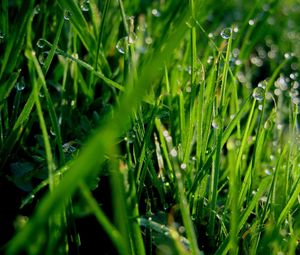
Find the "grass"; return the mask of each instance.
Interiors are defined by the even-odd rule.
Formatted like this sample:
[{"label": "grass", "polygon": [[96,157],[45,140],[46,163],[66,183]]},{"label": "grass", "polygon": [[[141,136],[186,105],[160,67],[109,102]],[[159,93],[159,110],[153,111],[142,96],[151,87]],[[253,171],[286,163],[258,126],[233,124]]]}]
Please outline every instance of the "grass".
[{"label": "grass", "polygon": [[297,25],[299,4],[295,1],[272,0],[252,3],[204,1],[109,1],[80,1],[68,0],[29,2],[3,0],[1,4],[0,33],[0,154],[0,193],[9,195],[0,197],[3,208],[0,212],[0,219],[3,230],[0,238],[2,254],[88,254],[95,251],[105,254],[299,254],[300,227],[299,200],[300,189],[298,112],[299,102],[299,29]]}]

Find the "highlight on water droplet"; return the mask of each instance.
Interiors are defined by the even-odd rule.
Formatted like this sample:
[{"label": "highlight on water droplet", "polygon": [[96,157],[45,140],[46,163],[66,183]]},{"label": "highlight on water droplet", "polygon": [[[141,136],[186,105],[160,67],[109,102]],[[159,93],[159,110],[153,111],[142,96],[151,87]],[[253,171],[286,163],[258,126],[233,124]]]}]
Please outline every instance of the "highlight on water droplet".
[{"label": "highlight on water droplet", "polygon": [[4,41],[5,35],[1,30],[0,32],[0,43],[2,43]]},{"label": "highlight on water droplet", "polygon": [[36,5],[33,11],[33,14],[36,15],[40,13],[41,9],[39,4],[37,5]]},{"label": "highlight on water droplet", "polygon": [[16,88],[18,91],[23,91],[25,88],[25,83],[23,75],[18,83],[17,81]]},{"label": "highlight on water droplet", "polygon": [[69,10],[65,10],[64,13],[64,19],[67,21],[69,21],[71,16],[72,16],[72,14]]},{"label": "highlight on water droplet", "polygon": [[157,9],[153,9],[151,12],[154,17],[160,17],[161,15],[161,14]]},{"label": "highlight on water droplet", "polygon": [[125,54],[126,51],[127,53],[127,41],[126,43],[127,39],[127,36],[122,38],[117,42],[116,47],[116,48],[121,54]]},{"label": "highlight on water droplet", "polygon": [[255,88],[252,94],[252,96],[253,96],[255,100],[260,101],[262,101],[264,99],[265,91],[262,87],[258,87],[256,88]]},{"label": "highlight on water droplet", "polygon": [[180,167],[183,171],[184,170],[187,168],[187,164],[183,163],[180,165]]},{"label": "highlight on water droplet", "polygon": [[41,53],[38,57],[39,63],[42,65],[44,65],[49,53],[48,51],[45,51]]},{"label": "highlight on water droplet", "polygon": [[36,47],[43,49],[44,48],[46,44],[45,45],[45,40],[41,38],[41,39],[38,40],[36,45],[38,46]]},{"label": "highlight on water droplet", "polygon": [[219,118],[214,118],[212,122],[212,124],[211,124],[214,129],[219,129],[220,127],[220,123],[221,125],[220,120]]},{"label": "highlight on water droplet", "polygon": [[255,24],[255,20],[251,19],[248,21],[248,23],[251,27],[252,26]]},{"label": "highlight on water droplet", "polygon": [[134,44],[136,41],[137,37],[135,33],[133,32],[131,32],[128,38],[128,44]]},{"label": "highlight on water droplet", "polygon": [[220,35],[223,39],[227,39],[226,40],[230,38],[232,34],[232,28],[225,28],[221,31]]},{"label": "highlight on water droplet", "polygon": [[85,0],[84,2],[83,0],[80,6],[81,10],[84,12],[88,12],[89,10],[89,0]]},{"label": "highlight on water droplet", "polygon": [[176,149],[174,148],[170,151],[170,155],[173,157],[177,157],[178,154]]}]

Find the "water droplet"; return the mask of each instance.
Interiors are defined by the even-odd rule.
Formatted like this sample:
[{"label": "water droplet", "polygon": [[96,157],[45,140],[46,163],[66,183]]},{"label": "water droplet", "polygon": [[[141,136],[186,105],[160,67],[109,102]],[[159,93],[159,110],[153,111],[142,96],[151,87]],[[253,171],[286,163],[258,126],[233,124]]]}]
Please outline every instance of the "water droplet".
[{"label": "water droplet", "polygon": [[296,97],[296,96],[292,98],[292,103],[296,105],[298,105],[300,102],[300,101],[299,97]]},{"label": "water droplet", "polygon": [[48,51],[45,51],[41,53],[38,58],[40,64],[43,65],[44,65],[49,53]]},{"label": "water droplet", "polygon": [[151,12],[154,17],[160,17],[161,15],[161,14],[157,9],[153,9]]},{"label": "water droplet", "polygon": [[167,130],[164,130],[163,133],[163,135],[165,138],[169,136],[169,134]]},{"label": "water droplet", "polygon": [[213,33],[209,33],[208,36],[208,38],[213,38],[214,37]]},{"label": "water droplet", "polygon": [[152,221],[152,217],[149,217],[148,220],[151,221]]},{"label": "water droplet", "polygon": [[259,106],[258,104],[258,110],[261,111],[262,111],[263,107],[264,106],[260,104]]},{"label": "water droplet", "polygon": [[178,229],[179,233],[182,234],[185,232],[185,227],[184,226],[180,226]]},{"label": "water droplet", "polygon": [[135,33],[131,32],[128,38],[128,44],[134,44],[136,41],[137,37]]},{"label": "water droplet", "polygon": [[262,87],[258,87],[254,89],[252,96],[253,96],[255,100],[260,101],[262,101],[264,98],[265,91],[264,90]]},{"label": "water droplet", "polygon": [[258,83],[258,87],[259,87],[265,90],[266,88],[267,82],[265,81],[261,82]]},{"label": "water droplet", "polygon": [[54,132],[52,128],[50,128],[50,133],[52,136],[56,136],[56,133]]},{"label": "water droplet", "polygon": [[67,21],[69,21],[71,16],[72,16],[72,14],[69,10],[65,10],[64,13],[64,19]]},{"label": "water droplet", "polygon": [[290,59],[295,55],[292,53],[285,53],[284,56],[285,59]]},{"label": "water droplet", "polygon": [[167,136],[166,139],[166,140],[169,144],[172,140],[172,137],[171,136]]},{"label": "water droplet", "polygon": [[23,91],[25,88],[25,84],[24,77],[21,77],[21,79],[16,85],[16,89],[19,91]]},{"label": "water droplet", "polygon": [[191,86],[187,86],[186,88],[186,92],[189,93],[191,93],[191,89],[192,91]]},{"label": "water droplet", "polygon": [[2,43],[4,41],[5,35],[1,30],[0,32],[0,43]]},{"label": "water droplet", "polygon": [[187,166],[185,163],[182,163],[180,166],[181,169],[184,170],[188,167]]},{"label": "water droplet", "polygon": [[72,154],[73,153],[76,151],[76,148],[69,143],[65,143],[64,145],[63,143],[63,147],[62,145],[64,153]]},{"label": "water droplet", "polygon": [[239,30],[240,29],[236,26],[233,28],[233,32],[237,33]]},{"label": "water droplet", "polygon": [[40,13],[41,9],[39,4],[37,5],[36,5],[33,11],[33,14],[36,15]]},{"label": "water droplet", "polygon": [[211,124],[214,129],[219,129],[220,127],[220,119],[219,118],[215,118],[214,120],[213,118],[212,124]]},{"label": "water droplet", "polygon": [[249,25],[252,26],[256,23],[255,22],[253,19],[250,19],[248,22]]},{"label": "water droplet", "polygon": [[79,58],[78,53],[72,53],[72,55],[71,55],[73,59],[78,59]]},{"label": "water droplet", "polygon": [[39,48],[43,49],[45,46],[46,45],[44,39],[40,39],[36,42],[38,43],[36,44],[38,48]]},{"label": "water droplet", "polygon": [[174,148],[170,151],[170,155],[173,157],[177,157],[178,154],[175,148]]},{"label": "water droplet", "polygon": [[84,12],[88,12],[89,10],[89,0],[86,0],[82,2],[80,6],[82,11]]},{"label": "water droplet", "polygon": [[268,169],[265,170],[266,175],[271,175],[271,171]]},{"label": "water droplet", "polygon": [[151,36],[147,36],[145,39],[145,43],[148,45],[152,44],[153,42],[153,40]]},{"label": "water droplet", "polygon": [[221,31],[220,35],[223,39],[227,39],[226,40],[230,38],[232,34],[232,28],[225,28]]},{"label": "water droplet", "polygon": [[40,89],[39,96],[39,97],[44,98],[45,96],[44,92],[41,90]]},{"label": "water droplet", "polygon": [[121,54],[125,54],[125,52],[127,52],[127,36],[122,38],[117,42],[116,47],[116,48]]}]

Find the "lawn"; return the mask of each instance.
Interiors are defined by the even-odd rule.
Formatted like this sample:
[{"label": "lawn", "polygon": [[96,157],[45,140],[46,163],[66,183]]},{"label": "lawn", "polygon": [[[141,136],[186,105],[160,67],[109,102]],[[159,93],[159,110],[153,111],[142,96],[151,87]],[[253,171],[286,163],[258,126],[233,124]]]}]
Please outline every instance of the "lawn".
[{"label": "lawn", "polygon": [[0,253],[9,255],[18,254],[84,254],[153,255],[260,254],[291,255],[300,253],[300,149],[299,116],[300,2],[296,0],[232,1],[218,0],[55,0],[2,0],[0,6]]}]

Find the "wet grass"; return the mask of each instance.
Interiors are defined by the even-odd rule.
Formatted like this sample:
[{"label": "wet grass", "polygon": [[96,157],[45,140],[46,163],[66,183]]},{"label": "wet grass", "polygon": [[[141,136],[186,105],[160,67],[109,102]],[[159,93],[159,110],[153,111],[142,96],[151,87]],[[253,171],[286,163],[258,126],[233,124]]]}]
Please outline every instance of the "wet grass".
[{"label": "wet grass", "polygon": [[300,225],[299,206],[300,178],[298,112],[299,102],[299,29],[297,25],[300,5],[293,1],[269,1],[252,3],[203,1],[76,1],[59,0],[55,2],[31,0],[27,2],[2,0],[0,31],[0,114],[1,202],[4,206],[0,213],[4,234],[1,238],[1,250],[7,254],[86,254],[93,252],[107,254],[299,254]]}]

